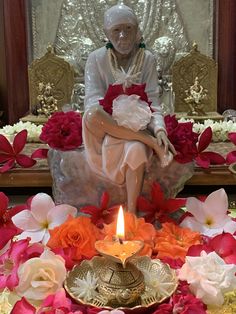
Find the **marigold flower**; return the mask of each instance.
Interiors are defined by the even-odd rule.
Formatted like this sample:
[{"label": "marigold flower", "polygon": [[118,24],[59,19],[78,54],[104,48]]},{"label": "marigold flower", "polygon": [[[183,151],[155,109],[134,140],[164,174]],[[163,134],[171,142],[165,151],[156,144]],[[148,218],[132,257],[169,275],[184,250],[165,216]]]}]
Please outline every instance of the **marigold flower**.
[{"label": "marigold flower", "polygon": [[171,257],[171,258],[184,260],[189,247],[195,244],[199,244],[202,236],[198,232],[194,232],[187,228],[182,228],[178,226],[173,223],[164,223],[161,229],[156,232],[156,241],[155,250],[157,253],[157,257],[161,259],[165,257]]}]

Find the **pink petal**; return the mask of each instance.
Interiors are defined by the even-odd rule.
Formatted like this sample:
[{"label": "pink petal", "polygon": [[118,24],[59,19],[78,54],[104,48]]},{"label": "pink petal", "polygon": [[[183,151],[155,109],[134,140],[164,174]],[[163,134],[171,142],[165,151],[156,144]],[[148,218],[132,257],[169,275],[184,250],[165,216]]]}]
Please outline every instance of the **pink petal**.
[{"label": "pink petal", "polygon": [[210,152],[206,151],[208,152],[203,152],[200,154],[201,158],[203,158],[209,160],[210,164],[213,165],[220,165],[225,163],[225,158],[219,154],[214,152]]},{"label": "pink petal", "polygon": [[11,314],[34,314],[36,313],[36,309],[23,297],[21,300],[16,302],[13,309],[12,308]]},{"label": "pink petal", "polygon": [[15,159],[13,158],[9,160],[1,167],[0,168],[0,173],[4,173],[8,171],[9,170],[14,167],[15,161]]},{"label": "pink petal", "polygon": [[226,157],[226,162],[227,164],[231,164],[235,162],[236,162],[236,151],[232,151],[228,153]]},{"label": "pink petal", "polygon": [[13,227],[2,227],[4,228],[0,228],[0,250],[7,244],[9,240],[11,240],[17,233],[17,229]]},{"label": "pink petal", "polygon": [[24,253],[27,248],[29,244],[29,240],[25,239],[15,242],[13,242],[10,248],[10,255],[11,259],[15,262],[15,264],[19,263],[19,261],[22,257],[23,252]]},{"label": "pink petal", "polygon": [[18,154],[16,157],[16,161],[21,167],[28,168],[32,167],[36,162],[35,160],[26,155],[22,154]]},{"label": "pink petal", "polygon": [[56,206],[49,211],[48,213],[47,220],[49,224],[49,229],[53,229],[55,227],[60,225],[65,222],[69,215],[73,216],[74,218],[77,214],[77,210],[76,208],[69,205],[63,204]]},{"label": "pink petal", "polygon": [[236,240],[232,234],[228,233],[224,233],[214,237],[214,238],[210,240],[210,244],[215,251],[222,257],[224,257],[230,254],[231,254],[232,251],[235,250],[236,246]]},{"label": "pink petal", "polygon": [[17,134],[15,136],[13,142],[13,148],[15,153],[18,154],[22,151],[26,143],[27,139],[27,130],[23,130],[21,131]]},{"label": "pink petal", "polygon": [[48,214],[51,209],[55,207],[55,205],[52,199],[48,194],[44,193],[37,193],[33,198],[31,202],[31,211],[35,219],[39,222],[43,223],[47,222],[47,220]]},{"label": "pink petal", "polygon": [[204,211],[206,216],[213,216],[215,220],[221,222],[224,218],[225,220],[226,216],[228,209],[228,198],[226,193],[224,189],[222,188],[221,188],[209,194],[204,203],[203,208]]},{"label": "pink petal", "polygon": [[14,158],[10,155],[6,153],[0,153],[0,163],[4,163],[10,159]]},{"label": "pink petal", "polygon": [[196,219],[200,222],[203,223],[205,222],[205,214],[203,210],[203,202],[194,197],[188,197],[186,203],[186,207],[187,211],[191,213],[194,217]]},{"label": "pink petal", "polygon": [[47,158],[48,153],[48,149],[37,149],[32,153],[31,158],[35,159],[34,158],[44,159]]},{"label": "pink petal", "polygon": [[32,231],[36,231],[41,229],[42,228],[40,224],[34,217],[32,214],[32,212],[28,210],[24,210],[12,217],[12,221],[16,227],[17,227],[23,230]]},{"label": "pink petal", "polygon": [[205,169],[209,168],[210,164],[210,163],[209,159],[204,157],[203,155],[202,157],[202,153],[198,155],[195,159],[196,164],[200,167]]},{"label": "pink petal", "polygon": [[12,155],[14,154],[14,150],[13,150],[12,146],[6,137],[1,134],[0,135],[0,152],[4,152],[9,154]]},{"label": "pink petal", "polygon": [[4,211],[8,208],[9,200],[7,196],[2,192],[0,192],[0,211]]},{"label": "pink petal", "polygon": [[229,137],[230,141],[236,145],[236,132],[232,132],[228,134],[228,139]]},{"label": "pink petal", "polygon": [[211,141],[212,137],[212,131],[211,127],[207,127],[202,133],[199,138],[198,148],[198,152],[202,152],[203,151],[207,148]]}]

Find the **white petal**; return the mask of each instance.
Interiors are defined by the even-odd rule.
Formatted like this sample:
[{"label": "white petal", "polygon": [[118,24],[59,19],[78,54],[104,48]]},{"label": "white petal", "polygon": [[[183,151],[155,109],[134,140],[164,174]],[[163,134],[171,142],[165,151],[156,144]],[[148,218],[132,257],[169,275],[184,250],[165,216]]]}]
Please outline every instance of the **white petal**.
[{"label": "white petal", "polygon": [[224,225],[224,231],[226,232],[230,232],[228,233],[234,234],[236,230],[236,222],[230,219],[231,220]]},{"label": "white petal", "polygon": [[31,231],[39,230],[41,228],[39,223],[38,222],[32,215],[31,211],[27,210],[23,210],[12,217],[12,220],[15,225],[16,226],[21,229]]},{"label": "white petal", "polygon": [[76,208],[66,204],[62,204],[57,206],[56,206],[50,210],[48,214],[47,219],[49,225],[49,229],[53,229],[55,227],[60,225],[65,222],[69,215],[75,217],[77,213],[77,209]]},{"label": "white petal", "polygon": [[38,231],[27,231],[23,232],[19,235],[17,235],[18,240],[25,239],[28,237],[31,238],[30,243],[36,243],[41,242],[44,237],[46,230],[47,229],[42,229]]},{"label": "white petal", "polygon": [[188,228],[194,231],[196,231],[202,233],[203,233],[204,229],[204,225],[198,221],[193,217],[187,217],[181,222],[180,227]]},{"label": "white petal", "polygon": [[205,201],[204,205],[204,209],[207,215],[213,215],[215,221],[220,222],[224,216],[227,214],[228,206],[228,198],[226,193],[224,189],[222,188],[220,189],[215,191],[208,195],[207,199]]},{"label": "white petal", "polygon": [[37,220],[42,223],[44,223],[47,221],[47,217],[48,213],[55,205],[52,199],[48,194],[44,193],[37,193],[32,200],[31,205],[31,209],[32,213],[36,220]]},{"label": "white petal", "polygon": [[205,214],[203,210],[203,203],[201,201],[194,197],[189,197],[188,199],[187,197],[186,205],[187,211],[191,213],[198,221],[203,223],[205,220]]}]

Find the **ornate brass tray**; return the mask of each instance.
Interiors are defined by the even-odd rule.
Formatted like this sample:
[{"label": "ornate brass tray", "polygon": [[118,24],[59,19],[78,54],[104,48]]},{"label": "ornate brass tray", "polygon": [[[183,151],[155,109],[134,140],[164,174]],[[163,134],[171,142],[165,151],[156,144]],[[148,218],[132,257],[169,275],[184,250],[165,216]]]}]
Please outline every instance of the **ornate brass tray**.
[{"label": "ornate brass tray", "polygon": [[103,269],[107,259],[103,257],[95,257],[91,260],[84,260],[80,265],[76,265],[68,274],[64,285],[67,292],[73,299],[79,303],[91,306],[102,308],[110,309],[118,308],[124,311],[129,310],[134,311],[138,309],[150,307],[155,304],[159,304],[172,295],[178,286],[178,281],[174,270],[169,267],[169,265],[163,263],[157,259],[151,259],[146,256],[142,257],[138,257],[132,260],[132,263],[143,273],[144,277],[151,279],[153,285],[151,285],[145,281],[145,288],[136,302],[128,307],[122,306],[113,306],[109,304],[109,300],[104,296],[97,292],[96,295],[88,300],[86,298],[80,297],[74,292],[78,286],[77,279],[85,279],[89,272],[91,276],[99,277],[99,272]]}]

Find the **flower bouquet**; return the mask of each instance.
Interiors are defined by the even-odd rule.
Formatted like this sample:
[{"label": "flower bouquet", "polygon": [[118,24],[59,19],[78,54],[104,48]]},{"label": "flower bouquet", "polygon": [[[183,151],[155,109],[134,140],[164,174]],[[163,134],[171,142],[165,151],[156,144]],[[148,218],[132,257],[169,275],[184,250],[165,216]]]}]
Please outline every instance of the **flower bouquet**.
[{"label": "flower bouquet", "polygon": [[[108,195],[104,192],[101,202],[100,207],[89,205],[79,210],[88,216],[77,216],[77,209],[67,204],[56,205],[50,196],[44,193],[39,193],[28,200],[26,204],[9,208],[9,199],[4,193],[0,193],[0,209],[1,213],[0,242],[0,313],[5,314],[40,314],[44,313],[81,314],[104,313],[122,314],[127,310],[116,308],[105,309],[100,307],[93,307],[78,303],[67,295],[64,286],[64,281],[73,267],[98,255],[95,249],[96,241],[113,238],[115,231],[115,224],[118,207],[108,207]],[[224,190],[220,189],[201,199],[193,197],[185,199],[166,199],[159,185],[155,183],[152,187],[152,196],[149,200],[141,196],[138,202],[139,218],[130,213],[125,213],[125,240],[138,240],[143,242],[144,246],[139,255],[148,256],[152,259],[158,259],[167,264],[175,271],[178,279],[178,286],[174,293],[160,304],[140,309],[141,313],[159,314],[186,313],[235,313],[236,305],[236,241],[234,237],[236,230],[236,223],[229,213],[227,196]],[[88,304],[97,292],[97,278],[88,275],[74,283],[74,289],[77,296],[84,299]],[[167,282],[159,280],[147,272],[144,277],[145,283],[155,293],[165,293],[168,288]]]}]

